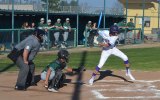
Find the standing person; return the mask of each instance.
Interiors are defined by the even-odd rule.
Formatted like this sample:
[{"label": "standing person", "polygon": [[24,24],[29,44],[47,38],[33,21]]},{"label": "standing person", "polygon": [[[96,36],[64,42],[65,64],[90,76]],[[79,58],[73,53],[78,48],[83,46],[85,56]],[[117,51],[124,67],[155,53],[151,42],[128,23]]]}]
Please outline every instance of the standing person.
[{"label": "standing person", "polygon": [[68,33],[72,31],[71,30],[70,19],[68,18],[66,18],[66,20],[63,24],[64,31],[63,36],[63,43],[66,47],[67,46],[67,42],[66,42],[68,38]]},{"label": "standing person", "polygon": [[97,23],[94,22],[92,26],[92,28],[89,35],[88,39],[88,43],[90,47],[93,47],[94,45],[94,38],[96,38],[97,30]]},{"label": "standing person", "polygon": [[19,72],[17,80],[15,87],[15,90],[26,90],[27,86],[30,85],[36,85],[34,81],[34,76],[35,66],[33,62],[33,60],[37,54],[37,52],[38,52],[42,42],[43,42],[44,31],[39,29],[36,29],[33,34],[33,35],[28,36],[28,37],[15,46],[14,48],[8,56],[8,58],[10,58],[19,68],[20,69]]},{"label": "standing person", "polygon": [[131,80],[135,80],[135,79],[132,75],[130,69],[129,61],[127,56],[121,51],[117,48],[116,49],[116,45],[115,43],[118,38],[118,30],[119,32],[118,26],[113,25],[113,26],[110,27],[110,31],[106,30],[100,31],[98,32],[101,37],[102,35],[103,40],[104,41],[98,44],[98,45],[102,47],[102,51],[101,56],[99,63],[96,67],[94,73],[93,71],[92,76],[90,80],[89,79],[89,84],[92,85],[96,76],[96,74],[98,74],[100,69],[101,69],[106,61],[110,55],[114,55],[121,58],[124,62],[126,69],[126,76],[128,76]]},{"label": "standing person", "polygon": [[118,34],[119,40],[119,44],[124,44],[125,38],[125,34],[127,26],[126,24],[126,20],[124,20],[120,23],[116,25],[119,27],[119,36]]},{"label": "standing person", "polygon": [[133,17],[132,19],[131,17],[130,22],[127,23],[128,30],[127,35],[127,39],[128,39],[127,43],[129,44],[134,42],[133,39],[134,39],[134,35],[132,30],[135,28],[135,24],[133,22]]},{"label": "standing person", "polygon": [[47,34],[44,35],[44,39],[42,45],[43,45],[41,49],[44,50],[46,50],[48,44],[49,47],[50,39],[48,37],[49,31],[51,35],[53,31],[49,29],[55,28],[54,27],[54,25],[52,25],[52,23],[51,19],[48,19],[47,23],[44,27],[45,33]]},{"label": "standing person", "polygon": [[87,38],[87,47],[89,44],[88,40],[89,38],[90,32],[92,28],[92,21],[88,21],[88,22],[85,27],[84,34],[85,40],[85,42]]},{"label": "standing person", "polygon": [[82,71],[84,71],[86,70],[80,67],[76,69],[75,69],[68,67],[67,68],[67,64],[69,60],[69,52],[66,50],[62,50],[64,49],[60,50],[57,54],[57,59],[56,59],[50,63],[50,64],[45,67],[41,74],[41,80],[44,80],[44,86],[49,90],[47,91],[54,92],[58,92],[58,89],[63,85],[63,81],[65,78],[65,74],[64,76],[63,70],[66,70],[68,72],[74,72],[78,73]]},{"label": "standing person", "polygon": [[61,25],[61,20],[62,19],[58,18],[56,23],[54,24],[55,28],[55,31],[54,36],[55,40],[54,45],[56,46],[60,46],[58,44],[59,40],[59,36],[60,34],[63,30],[62,23]]}]

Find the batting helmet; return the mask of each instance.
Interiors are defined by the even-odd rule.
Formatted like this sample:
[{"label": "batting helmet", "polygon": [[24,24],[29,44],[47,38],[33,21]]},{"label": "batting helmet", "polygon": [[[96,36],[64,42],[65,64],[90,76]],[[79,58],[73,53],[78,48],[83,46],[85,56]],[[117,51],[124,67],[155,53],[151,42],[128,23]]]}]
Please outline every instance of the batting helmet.
[{"label": "batting helmet", "polygon": [[40,42],[43,42],[43,36],[45,35],[45,31],[40,29],[35,29],[33,35],[34,35],[38,38]]},{"label": "batting helmet", "polygon": [[114,35],[116,35],[114,34],[119,32],[119,29],[117,25],[114,25],[110,27],[110,34]]},{"label": "batting helmet", "polygon": [[57,55],[58,57],[58,59],[65,59],[67,63],[69,59],[69,52],[66,50],[60,50]]}]

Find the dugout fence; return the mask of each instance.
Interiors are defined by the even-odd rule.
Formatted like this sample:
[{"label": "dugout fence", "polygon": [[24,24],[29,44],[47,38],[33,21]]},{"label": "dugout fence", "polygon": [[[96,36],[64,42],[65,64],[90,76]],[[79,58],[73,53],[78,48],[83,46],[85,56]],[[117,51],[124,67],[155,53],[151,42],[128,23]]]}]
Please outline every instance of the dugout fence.
[{"label": "dugout fence", "polygon": [[[118,34],[119,38],[117,42],[117,44],[124,44],[122,45],[131,44],[138,44],[143,43],[144,39],[144,34],[143,36],[141,28],[120,28],[120,32],[119,30],[120,34],[119,35]],[[85,47],[92,46],[96,46],[98,45],[94,43],[95,39],[100,38],[96,36],[95,32],[91,32],[94,30],[85,30],[84,37],[85,35],[84,41],[83,39],[84,45]],[[106,28],[105,29],[103,28],[98,29],[101,30],[106,30]],[[110,29],[108,28],[107,28],[108,31]],[[93,43],[91,46],[90,43]]]},{"label": "dugout fence", "polygon": [[[1,52],[6,51],[4,52],[9,51],[13,48],[13,47],[28,36],[32,34],[33,33],[33,29],[0,29],[0,50]],[[46,49],[41,49],[42,51],[44,50],[48,50],[57,49],[57,47],[54,47],[53,44],[55,39],[53,33],[54,35],[55,30],[57,33],[57,30],[51,29],[49,29],[46,33],[47,40],[42,43],[45,48]],[[78,36],[76,30],[77,32],[76,28],[72,28],[71,32],[69,32],[67,43],[68,44],[68,48],[75,48],[78,44]],[[59,44],[61,44],[63,40],[63,35],[62,37],[63,31],[60,31],[59,42]]]}]

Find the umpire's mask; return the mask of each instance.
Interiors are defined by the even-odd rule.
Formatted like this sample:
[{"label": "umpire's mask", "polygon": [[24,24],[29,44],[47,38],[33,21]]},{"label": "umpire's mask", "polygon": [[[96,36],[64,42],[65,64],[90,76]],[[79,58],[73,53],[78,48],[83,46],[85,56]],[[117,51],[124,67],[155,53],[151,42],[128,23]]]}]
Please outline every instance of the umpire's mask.
[{"label": "umpire's mask", "polygon": [[42,43],[44,38],[45,32],[44,30],[39,29],[35,29],[34,33],[32,34],[34,35],[38,38],[40,43]]}]

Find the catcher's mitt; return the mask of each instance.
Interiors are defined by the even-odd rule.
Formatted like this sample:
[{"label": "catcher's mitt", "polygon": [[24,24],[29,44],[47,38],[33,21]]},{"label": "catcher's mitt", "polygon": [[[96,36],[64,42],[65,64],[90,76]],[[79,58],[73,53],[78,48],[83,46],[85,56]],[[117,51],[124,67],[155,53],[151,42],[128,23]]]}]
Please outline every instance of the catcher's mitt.
[{"label": "catcher's mitt", "polygon": [[85,68],[83,65],[82,67],[74,68],[73,67],[73,71],[77,73],[80,73],[87,70]]}]

